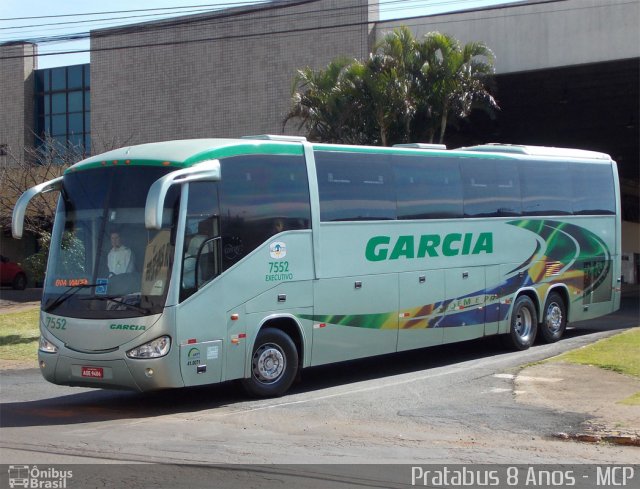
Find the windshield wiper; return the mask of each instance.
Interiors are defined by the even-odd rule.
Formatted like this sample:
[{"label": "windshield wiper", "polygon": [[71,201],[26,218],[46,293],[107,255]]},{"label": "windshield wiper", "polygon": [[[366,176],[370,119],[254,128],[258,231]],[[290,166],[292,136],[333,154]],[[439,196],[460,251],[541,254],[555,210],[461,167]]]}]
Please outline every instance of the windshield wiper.
[{"label": "windshield wiper", "polygon": [[84,288],[94,287],[102,284],[78,284],[80,285],[71,286],[49,305],[45,307],[44,312],[51,312],[67,300],[81,289]]},{"label": "windshield wiper", "polygon": [[141,312],[146,315],[150,314],[150,309],[146,308],[133,304],[127,302],[119,298],[119,296],[102,296],[98,297],[91,297],[83,298],[83,300],[94,300],[111,301],[116,303]]}]

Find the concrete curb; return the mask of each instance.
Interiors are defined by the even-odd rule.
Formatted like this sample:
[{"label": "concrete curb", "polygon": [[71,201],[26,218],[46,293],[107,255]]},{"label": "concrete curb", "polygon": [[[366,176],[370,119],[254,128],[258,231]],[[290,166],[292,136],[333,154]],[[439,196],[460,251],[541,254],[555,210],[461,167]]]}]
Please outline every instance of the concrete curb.
[{"label": "concrete curb", "polygon": [[553,437],[562,440],[570,440],[591,443],[601,443],[601,442],[627,446],[636,446],[640,447],[640,436],[634,435],[604,435],[585,433],[580,433],[570,434],[562,432],[553,434]]}]

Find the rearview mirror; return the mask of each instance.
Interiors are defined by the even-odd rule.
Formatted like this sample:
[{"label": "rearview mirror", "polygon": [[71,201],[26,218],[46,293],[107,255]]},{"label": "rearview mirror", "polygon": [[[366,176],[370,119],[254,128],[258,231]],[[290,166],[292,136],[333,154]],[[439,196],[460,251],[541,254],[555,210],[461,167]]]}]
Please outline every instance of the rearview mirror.
[{"label": "rearview mirror", "polygon": [[162,177],[153,183],[148,193],[145,208],[145,228],[160,230],[162,227],[162,222],[165,197],[170,187],[174,185],[197,181],[219,181],[221,177],[220,160],[208,160],[188,168],[174,171]]},{"label": "rearview mirror", "polygon": [[24,219],[27,207],[29,203],[35,196],[52,191],[61,190],[63,177],[61,176],[33,187],[22,194],[19,198],[14,207],[12,215],[12,234],[14,239],[21,239],[23,235],[24,225]]}]

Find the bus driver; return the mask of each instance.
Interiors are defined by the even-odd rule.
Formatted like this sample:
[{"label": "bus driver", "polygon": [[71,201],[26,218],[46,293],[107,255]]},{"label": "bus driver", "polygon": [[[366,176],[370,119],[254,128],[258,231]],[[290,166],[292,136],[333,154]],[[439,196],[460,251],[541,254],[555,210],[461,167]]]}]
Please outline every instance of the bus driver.
[{"label": "bus driver", "polygon": [[130,248],[122,245],[119,231],[112,231],[110,237],[112,247],[108,254],[108,267],[110,276],[133,272],[134,268],[134,263],[133,254]]}]

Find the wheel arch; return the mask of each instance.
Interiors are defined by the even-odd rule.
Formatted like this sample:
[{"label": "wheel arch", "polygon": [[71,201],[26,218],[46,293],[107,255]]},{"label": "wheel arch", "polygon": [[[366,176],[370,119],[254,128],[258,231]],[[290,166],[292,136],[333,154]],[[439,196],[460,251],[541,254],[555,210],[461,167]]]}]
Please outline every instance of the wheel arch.
[{"label": "wheel arch", "polygon": [[[267,328],[271,328],[280,330],[288,335],[292,340],[296,347],[298,354],[298,369],[302,368],[304,364],[304,359],[306,348],[306,340],[303,329],[296,317],[290,314],[274,314],[264,318],[257,329],[256,334],[260,331]],[[255,338],[250,350],[251,352],[255,346]]]},{"label": "wheel arch", "polygon": [[538,293],[534,288],[525,288],[518,290],[514,297],[509,315],[509,319],[513,311],[513,306],[519,297],[524,295],[530,298],[534,304],[537,316],[539,317],[541,313],[543,305],[540,300]]},{"label": "wheel arch", "polygon": [[550,295],[555,292],[560,295],[564,303],[566,313],[567,317],[567,323],[571,313],[570,295],[569,290],[566,284],[561,283],[551,286],[547,291],[544,300],[541,304],[541,309],[538,315],[539,323],[541,323],[543,319],[544,312],[542,309],[546,303]]}]

